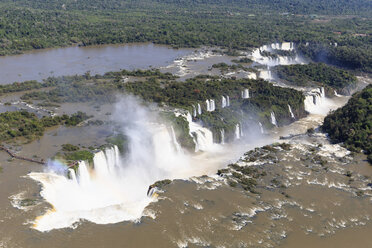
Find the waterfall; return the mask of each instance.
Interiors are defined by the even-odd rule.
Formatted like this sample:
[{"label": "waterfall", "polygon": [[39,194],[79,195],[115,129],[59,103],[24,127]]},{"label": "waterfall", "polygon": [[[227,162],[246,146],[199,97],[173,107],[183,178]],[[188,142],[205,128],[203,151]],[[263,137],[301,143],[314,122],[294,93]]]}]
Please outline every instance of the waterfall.
[{"label": "waterfall", "polygon": [[241,95],[242,99],[246,99],[250,98],[249,91],[248,89],[244,89],[241,93]]},{"label": "waterfall", "polygon": [[295,119],[295,117],[293,113],[290,105],[288,103],[288,107],[290,115],[292,119]]},{"label": "waterfall", "polygon": [[198,102],[197,107],[198,105],[198,110],[197,110],[199,115],[203,114],[202,113],[202,110],[200,105]]},{"label": "waterfall", "polygon": [[[72,227],[81,220],[86,220],[93,223],[102,224],[116,223],[126,221],[136,221],[146,214],[145,208],[155,199],[146,195],[150,185],[159,180],[179,178],[188,178],[192,170],[189,157],[178,151],[179,147],[176,142],[172,128],[160,123],[156,122],[157,118],[151,116],[152,112],[145,108],[133,98],[129,96],[120,100],[116,106],[114,114],[120,130],[127,138],[127,147],[124,159],[120,155],[118,147],[114,146],[94,154],[93,161],[89,163],[82,161],[76,165],[75,171],[62,163],[54,160],[49,161],[43,172],[32,172],[27,175],[41,184],[41,195],[53,208],[34,220],[33,228],[42,231],[49,231],[53,229]],[[212,132],[205,134],[208,142],[213,142]],[[190,121],[191,113],[184,113],[184,117]]]},{"label": "waterfall", "polygon": [[74,169],[68,169],[69,173],[69,175],[72,181],[77,184],[78,183],[76,175]]},{"label": "waterfall", "polygon": [[201,125],[196,126],[196,124],[194,127],[190,127],[191,132],[194,136],[195,134],[194,141],[196,146],[195,147],[195,151],[206,151],[210,150],[213,146],[213,134],[209,129],[199,126]]},{"label": "waterfall", "polygon": [[336,97],[340,97],[341,95],[336,92],[338,91],[334,90],[334,93]]},{"label": "waterfall", "polygon": [[263,126],[261,122],[259,122],[259,123],[261,134],[264,134],[264,131]]},{"label": "waterfall", "polygon": [[83,186],[87,185],[90,181],[90,174],[89,172],[86,164],[85,161],[81,161],[78,166],[78,183]]},{"label": "waterfall", "polygon": [[195,118],[197,116],[197,112],[195,107],[193,104],[193,117]]},{"label": "waterfall", "polygon": [[275,115],[275,114],[272,110],[271,115],[271,123],[275,126],[277,127],[277,123]]},{"label": "waterfall", "polygon": [[208,113],[209,112],[211,112],[215,110],[215,101],[212,99],[208,100],[206,100],[206,105]]},{"label": "waterfall", "polygon": [[260,71],[259,76],[261,78],[265,80],[269,80],[268,81],[272,79],[271,77],[271,73],[270,69],[266,69],[268,70],[264,70]]},{"label": "waterfall", "polygon": [[201,126],[198,122],[193,122],[190,113],[185,114],[179,113],[175,113],[176,116],[183,116],[188,121],[189,125],[189,133],[192,138],[193,138],[195,146],[195,152],[200,151],[207,151],[212,149],[214,144],[213,141],[213,134],[210,130],[206,128]]},{"label": "waterfall", "polygon": [[225,97],[223,96],[222,95],[221,103],[221,107],[224,108],[227,106],[227,101]]},{"label": "waterfall", "polygon": [[281,50],[290,51],[292,51],[294,48],[293,42],[283,42],[281,46]]},{"label": "waterfall", "polygon": [[182,152],[182,148],[180,144],[178,143],[175,132],[173,126],[171,126],[171,131],[172,139],[174,146],[175,150],[177,153],[181,153]]},{"label": "waterfall", "polygon": [[210,102],[207,98],[206,103],[206,108],[209,113],[211,108],[210,107]]},{"label": "waterfall", "polygon": [[224,129],[221,129],[220,131],[221,139],[220,143],[223,144],[225,143],[225,133]]},{"label": "waterfall", "polygon": [[324,98],[325,98],[325,91],[324,87],[321,87],[320,89],[321,97]]},{"label": "waterfall", "polygon": [[313,89],[305,94],[305,102],[304,100],[305,110],[308,111],[310,113],[318,113],[323,112],[321,108],[323,101],[324,103],[326,98],[325,96],[325,92],[324,87],[320,87],[322,88]]},{"label": "waterfall", "polygon": [[[278,50],[287,51],[295,51],[295,47],[293,42],[285,42],[281,43],[275,43],[268,45],[262,46],[258,48],[253,50],[251,54],[251,59],[257,63],[271,67],[279,65],[286,65],[304,63],[304,61],[301,56],[296,55],[295,58],[293,55],[287,56],[281,56],[278,52]],[[266,80],[272,79],[270,74],[269,78],[269,72],[265,72],[261,71],[260,77]],[[263,52],[266,52],[264,51],[272,53],[277,55],[275,56],[264,56]]]},{"label": "waterfall", "polygon": [[215,109],[215,102],[212,98],[210,101],[211,107],[211,111],[214,111]]},{"label": "waterfall", "polygon": [[240,129],[240,125],[238,124],[236,124],[235,133],[235,139],[240,139],[241,135]]}]

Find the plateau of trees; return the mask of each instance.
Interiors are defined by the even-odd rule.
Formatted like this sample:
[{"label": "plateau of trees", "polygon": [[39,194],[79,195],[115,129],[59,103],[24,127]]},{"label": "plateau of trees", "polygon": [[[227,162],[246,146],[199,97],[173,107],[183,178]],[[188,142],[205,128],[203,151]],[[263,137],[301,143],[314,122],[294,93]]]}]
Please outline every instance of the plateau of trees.
[{"label": "plateau of trees", "polygon": [[368,156],[369,161],[372,163],[372,90],[372,85],[369,85],[360,92],[354,94],[347,104],[343,107],[335,111],[326,117],[322,126],[322,129],[327,132],[330,138],[334,142],[343,142],[346,148],[352,151],[359,152],[363,150]]},{"label": "plateau of trees", "polygon": [[351,88],[356,85],[357,78],[351,73],[345,70],[336,68],[322,63],[308,63],[310,64],[302,65],[300,64],[284,66],[279,66],[275,67],[275,71],[279,78],[284,80],[289,83],[300,86],[328,86],[334,89],[339,90],[343,90],[347,88]]},{"label": "plateau of trees", "polygon": [[[14,1],[2,0],[0,4],[0,55],[15,54],[28,50],[75,45],[85,46],[89,45],[140,42],[150,42],[178,47],[220,46],[228,49],[232,55],[237,48],[243,50],[278,41],[292,41],[298,44],[310,43],[315,45],[301,47],[304,54],[314,59],[325,58],[333,63],[364,71],[371,71],[371,22],[369,18],[372,8],[369,0],[340,1],[300,0],[295,1],[283,0],[277,1],[241,0],[229,1],[225,0],[217,1],[208,0],[192,1],[126,0],[128,1],[110,0],[101,1],[75,0],[38,0],[34,1],[18,0]],[[338,43],[337,47],[328,45]]]},{"label": "plateau of trees", "polygon": [[70,116],[66,115],[52,117],[48,117],[38,118],[35,114],[25,111],[17,111],[13,112],[8,112],[0,113],[0,141],[5,142],[15,138],[25,138],[26,141],[31,141],[43,135],[45,128],[51,127],[59,125],[75,126],[81,122],[89,118],[86,114],[82,112],[78,112]]}]

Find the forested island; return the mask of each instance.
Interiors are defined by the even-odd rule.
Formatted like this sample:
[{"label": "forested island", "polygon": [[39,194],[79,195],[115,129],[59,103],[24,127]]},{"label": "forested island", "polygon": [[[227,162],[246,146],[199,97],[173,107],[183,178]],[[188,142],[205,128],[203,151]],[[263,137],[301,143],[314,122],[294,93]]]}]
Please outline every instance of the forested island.
[{"label": "forested island", "polygon": [[328,133],[330,139],[334,142],[343,142],[348,149],[352,151],[359,152],[364,151],[368,156],[368,160],[372,165],[372,91],[372,86],[370,85],[363,90],[353,95],[353,96],[345,106],[335,111],[326,117],[321,129]]},{"label": "forested island", "polygon": [[58,125],[75,126],[85,120],[89,118],[86,114],[82,112],[78,112],[70,116],[66,115],[59,116],[53,117],[48,117],[38,118],[35,114],[25,111],[18,111],[16,112],[8,112],[0,113],[0,138],[2,142],[6,142],[11,140],[15,138],[24,138],[26,142],[30,142],[42,136],[46,128],[53,127]]},{"label": "forested island", "polygon": [[279,78],[290,84],[305,87],[317,87],[315,86],[327,87],[347,95],[352,89],[356,87],[356,83],[357,79],[353,74],[345,70],[336,68],[322,63],[308,63],[310,64],[302,65],[300,64],[284,66],[277,66],[274,71],[276,72]]}]

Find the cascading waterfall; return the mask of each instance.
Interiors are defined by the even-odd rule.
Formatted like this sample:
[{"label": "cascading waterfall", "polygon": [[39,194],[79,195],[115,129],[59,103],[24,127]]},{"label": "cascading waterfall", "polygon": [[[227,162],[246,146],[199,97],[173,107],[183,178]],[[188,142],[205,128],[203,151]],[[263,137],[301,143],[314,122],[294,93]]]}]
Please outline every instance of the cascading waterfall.
[{"label": "cascading waterfall", "polygon": [[193,104],[193,117],[195,118],[197,116],[197,112],[195,107]]},{"label": "cascading waterfall", "polygon": [[[274,43],[269,45],[265,45],[253,50],[251,54],[251,59],[258,63],[272,67],[273,66],[282,65],[301,64],[305,62],[301,57],[296,54],[295,56],[282,56],[278,54],[277,50],[288,51],[295,51],[295,47],[293,42],[285,42],[281,43]],[[261,71],[260,77],[267,80],[271,79],[271,75],[269,76],[268,74],[270,70],[266,71]],[[265,56],[264,52],[269,52],[275,54],[275,56]]]},{"label": "cascading waterfall", "polygon": [[305,94],[305,102],[304,100],[305,110],[308,111],[310,113],[314,113],[314,114],[323,112],[322,105],[326,102],[325,91],[323,86],[322,88],[320,88],[314,89],[306,93]]},{"label": "cascading waterfall", "polygon": [[[132,221],[142,217],[144,208],[154,199],[147,196],[147,189],[150,184],[158,180],[171,177],[171,172],[169,167],[174,163],[179,165],[183,163],[181,158],[175,159],[170,158],[173,162],[166,162],[169,157],[169,151],[165,148],[164,154],[157,154],[166,158],[155,157],[152,163],[154,167],[150,168],[146,165],[129,163],[124,165],[124,161],[120,157],[118,149],[116,146],[94,154],[92,166],[83,161],[79,162],[77,169],[77,176],[73,169],[68,169],[69,176],[59,174],[51,172],[43,173],[30,173],[29,176],[42,184],[42,190],[41,194],[45,200],[49,202],[54,208],[48,211],[43,215],[36,219],[33,227],[40,231],[48,231],[57,228],[71,227],[75,223],[83,219],[99,224],[117,223],[123,221]],[[173,144],[165,144],[165,147],[173,149]],[[162,149],[164,148],[164,143],[162,141]]]},{"label": "cascading waterfall", "polygon": [[222,129],[221,128],[220,133],[221,138],[220,143],[223,144],[225,143],[225,131],[226,130]]},{"label": "cascading waterfall", "polygon": [[250,98],[249,91],[248,89],[244,89],[241,93],[241,97],[242,99],[246,99]]},{"label": "cascading waterfall", "polygon": [[338,91],[334,90],[334,93],[336,97],[340,97],[341,95],[336,92]]},{"label": "cascading waterfall", "polygon": [[270,81],[272,79],[271,74],[271,73],[270,69],[266,69],[268,70],[264,70],[260,71],[259,76],[261,78],[265,80]]},{"label": "cascading waterfall", "polygon": [[241,137],[240,125],[238,124],[236,124],[235,133],[235,139],[240,139]]},{"label": "cascading waterfall", "polygon": [[227,106],[230,106],[230,101],[229,96],[226,96],[226,102]]},{"label": "cascading waterfall", "polygon": [[277,121],[275,115],[275,114],[272,110],[271,115],[271,123],[275,126],[277,127]]},{"label": "cascading waterfall", "polygon": [[260,128],[261,134],[264,134],[264,131],[263,126],[261,122],[258,122]]},{"label": "cascading waterfall", "polygon": [[225,97],[223,96],[222,95],[221,103],[221,107],[224,108],[227,106],[227,101]]},{"label": "cascading waterfall", "polygon": [[213,112],[215,109],[215,101],[212,99],[208,100],[206,100],[206,105],[208,113],[209,112]]},{"label": "cascading waterfall", "polygon": [[292,111],[292,109],[290,105],[288,103],[288,107],[290,115],[292,119],[295,119],[295,117]]},{"label": "cascading waterfall", "polygon": [[324,98],[325,98],[325,91],[324,87],[321,87],[320,89],[321,97]]},{"label": "cascading waterfall", "polygon": [[175,150],[178,153],[182,153],[183,151],[181,146],[178,142],[176,136],[173,126],[171,126],[171,135]]},{"label": "cascading waterfall", "polygon": [[41,196],[54,207],[35,220],[33,227],[40,231],[48,231],[53,229],[71,227],[82,219],[99,224],[117,223],[123,221],[134,221],[144,216],[145,207],[155,199],[147,196],[148,186],[159,180],[178,178],[185,178],[189,177],[190,165],[189,158],[179,151],[179,145],[175,138],[174,130],[162,124],[154,122],[155,118],[151,118],[151,113],[146,110],[132,98],[128,98],[117,103],[117,109],[113,115],[117,117],[116,121],[121,124],[122,131],[128,139],[128,145],[125,158],[121,157],[118,147],[114,146],[94,154],[93,160],[90,164],[81,160],[75,170],[57,161],[50,161],[45,172],[32,172],[28,176],[42,184]]},{"label": "cascading waterfall", "polygon": [[210,101],[211,105],[211,111],[214,111],[215,109],[215,102],[212,98]]},{"label": "cascading waterfall", "polygon": [[199,115],[203,114],[202,113],[201,105],[198,103],[197,105],[198,109],[197,110]]},{"label": "cascading waterfall", "polygon": [[189,125],[190,135],[193,139],[195,144],[195,152],[212,150],[214,145],[213,140],[213,133],[208,129],[195,122],[193,122],[190,113],[187,113],[186,116],[184,114],[180,113],[176,113],[175,112],[176,116],[182,115],[188,121]]}]

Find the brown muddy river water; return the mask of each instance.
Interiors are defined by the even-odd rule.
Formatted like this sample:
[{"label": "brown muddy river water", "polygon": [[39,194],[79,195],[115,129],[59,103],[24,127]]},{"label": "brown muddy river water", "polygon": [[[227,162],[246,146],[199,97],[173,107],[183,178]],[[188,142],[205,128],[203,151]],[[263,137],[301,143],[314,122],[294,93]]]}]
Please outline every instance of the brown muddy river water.
[{"label": "brown muddy river water", "polygon": [[171,64],[177,58],[183,56],[192,52],[192,49],[173,49],[166,46],[155,45],[147,44],[111,45],[83,47],[72,47],[53,49],[45,49],[14,56],[8,56],[0,57],[0,84],[7,84],[15,82],[20,82],[28,80],[41,80],[51,76],[75,75],[76,74],[81,75],[88,71],[93,75],[98,74],[103,74],[109,71],[117,71],[123,69],[131,70],[136,69],[147,69],[151,67],[157,68]]},{"label": "brown muddy river water", "polygon": [[[305,133],[308,128],[318,127],[325,116],[320,114],[312,114],[285,127],[278,128],[261,135],[248,135],[233,143],[214,146],[212,150],[194,155],[183,154],[175,157],[167,150],[160,153],[169,155],[158,159],[166,164],[170,159],[175,172],[167,175],[174,180],[149,200],[145,194],[151,181],[139,190],[126,183],[127,188],[118,188],[111,182],[104,182],[118,194],[140,194],[139,198],[147,200],[141,217],[127,221],[118,221],[122,216],[123,204],[116,204],[88,209],[81,199],[68,197],[81,190],[80,198],[95,202],[107,201],[105,191],[97,193],[84,187],[78,187],[72,180],[52,173],[43,166],[19,160],[11,160],[6,153],[0,151],[0,166],[4,169],[0,175],[0,248],[79,248],[160,247],[281,247],[285,248],[310,247],[372,247],[370,235],[372,228],[372,169],[361,155],[353,155],[338,145],[330,145],[324,134],[318,132],[310,136]],[[164,47],[146,44],[129,46],[112,46],[96,48],[68,48],[40,51],[48,54],[37,68],[55,56],[57,61],[49,63],[64,68],[63,63],[70,59],[69,65],[76,63],[78,68],[70,68],[59,70],[63,74],[82,74],[88,69],[95,74],[122,68],[144,68],[153,65],[185,77],[192,75],[196,70],[207,71],[211,64],[230,60],[232,58],[187,50],[174,50]],[[115,111],[115,106],[108,104],[98,106],[94,103],[74,104],[68,103],[52,111],[58,114],[70,114],[80,110],[106,123],[100,126],[92,125],[69,128],[61,127],[47,130],[43,137],[29,144],[12,147],[20,156],[50,159],[66,143],[83,146],[99,146],[106,143],[105,139],[115,131],[111,121],[119,121],[133,112],[143,111],[138,109],[121,114]],[[255,193],[231,182],[249,178],[241,168],[250,168],[259,172]],[[136,177],[123,177],[134,185],[152,173],[151,168],[144,168],[150,171],[140,170]],[[48,68],[40,74],[31,68],[29,73],[23,73],[31,79],[41,79],[52,74]],[[327,109],[339,107],[346,103],[348,97],[340,97],[327,101]],[[156,127],[160,148],[165,150],[166,142],[161,128]],[[291,145],[286,148],[278,146],[254,149],[274,142],[285,142]],[[6,101],[19,102],[19,94],[8,95]],[[90,181],[98,180],[98,168],[96,172],[89,171]],[[140,149],[139,158],[145,158],[148,151]],[[20,56],[37,58],[39,52]],[[301,134],[282,141],[278,137]],[[148,130],[142,129],[136,136],[142,136]],[[14,80],[10,73],[4,83]],[[21,102],[11,106],[28,107]],[[116,60],[105,64],[105,57]],[[17,60],[17,56],[0,59]],[[134,204],[129,210],[141,209]],[[218,169],[227,169],[222,173],[216,174]],[[62,199],[76,199],[68,203]],[[144,127],[154,128],[154,123]],[[186,55],[182,60],[173,60]],[[8,71],[0,65],[0,70]],[[231,162],[237,165],[228,167]]]},{"label": "brown muddy river water", "polygon": [[[330,145],[323,134],[298,136],[285,141],[293,145],[289,151],[278,148],[273,150],[258,149],[253,155],[257,161],[247,163],[247,154],[238,159],[243,153],[255,147],[273,142],[281,135],[301,133],[308,128],[317,126],[322,117],[312,115],[286,128],[279,129],[258,141],[226,145],[222,151],[204,155],[209,162],[204,164],[201,158],[199,166],[205,166],[205,170],[195,170],[195,176],[188,180],[176,180],[164,188],[165,192],[160,192],[157,201],[151,203],[145,210],[146,216],[134,222],[123,222],[103,225],[91,223],[83,220],[69,228],[55,229],[43,233],[31,228],[37,216],[43,215],[51,207],[40,195],[40,185],[26,176],[30,172],[44,171],[44,167],[17,160],[8,160],[7,154],[1,153],[1,165],[4,171],[0,175],[0,247],[77,247],[238,247],[351,247],[356,244],[360,247],[371,247],[372,242],[369,237],[372,224],[370,220],[372,213],[372,189],[366,185],[371,182],[372,168],[359,156],[353,157],[344,149],[337,145]],[[86,145],[93,144],[99,146],[110,132],[107,126],[90,126],[86,127],[67,128],[63,127],[50,130],[38,141],[23,146],[19,153],[30,158],[34,154],[44,158],[51,157],[65,143]],[[257,194],[250,193],[238,187],[230,187],[227,183],[231,175],[216,176],[217,168],[225,168],[227,163],[236,161],[241,166],[250,166],[266,172],[265,176],[258,179]],[[80,105],[80,108],[100,119],[108,119],[101,112],[112,111],[112,106],[105,105],[99,110],[88,104]],[[76,109],[77,105],[68,104],[62,107],[64,113],[69,109]],[[327,161],[324,166],[316,162],[318,156]],[[24,206],[25,199],[30,199],[34,202],[28,206]],[[351,177],[345,176],[347,171],[352,171]]]}]

